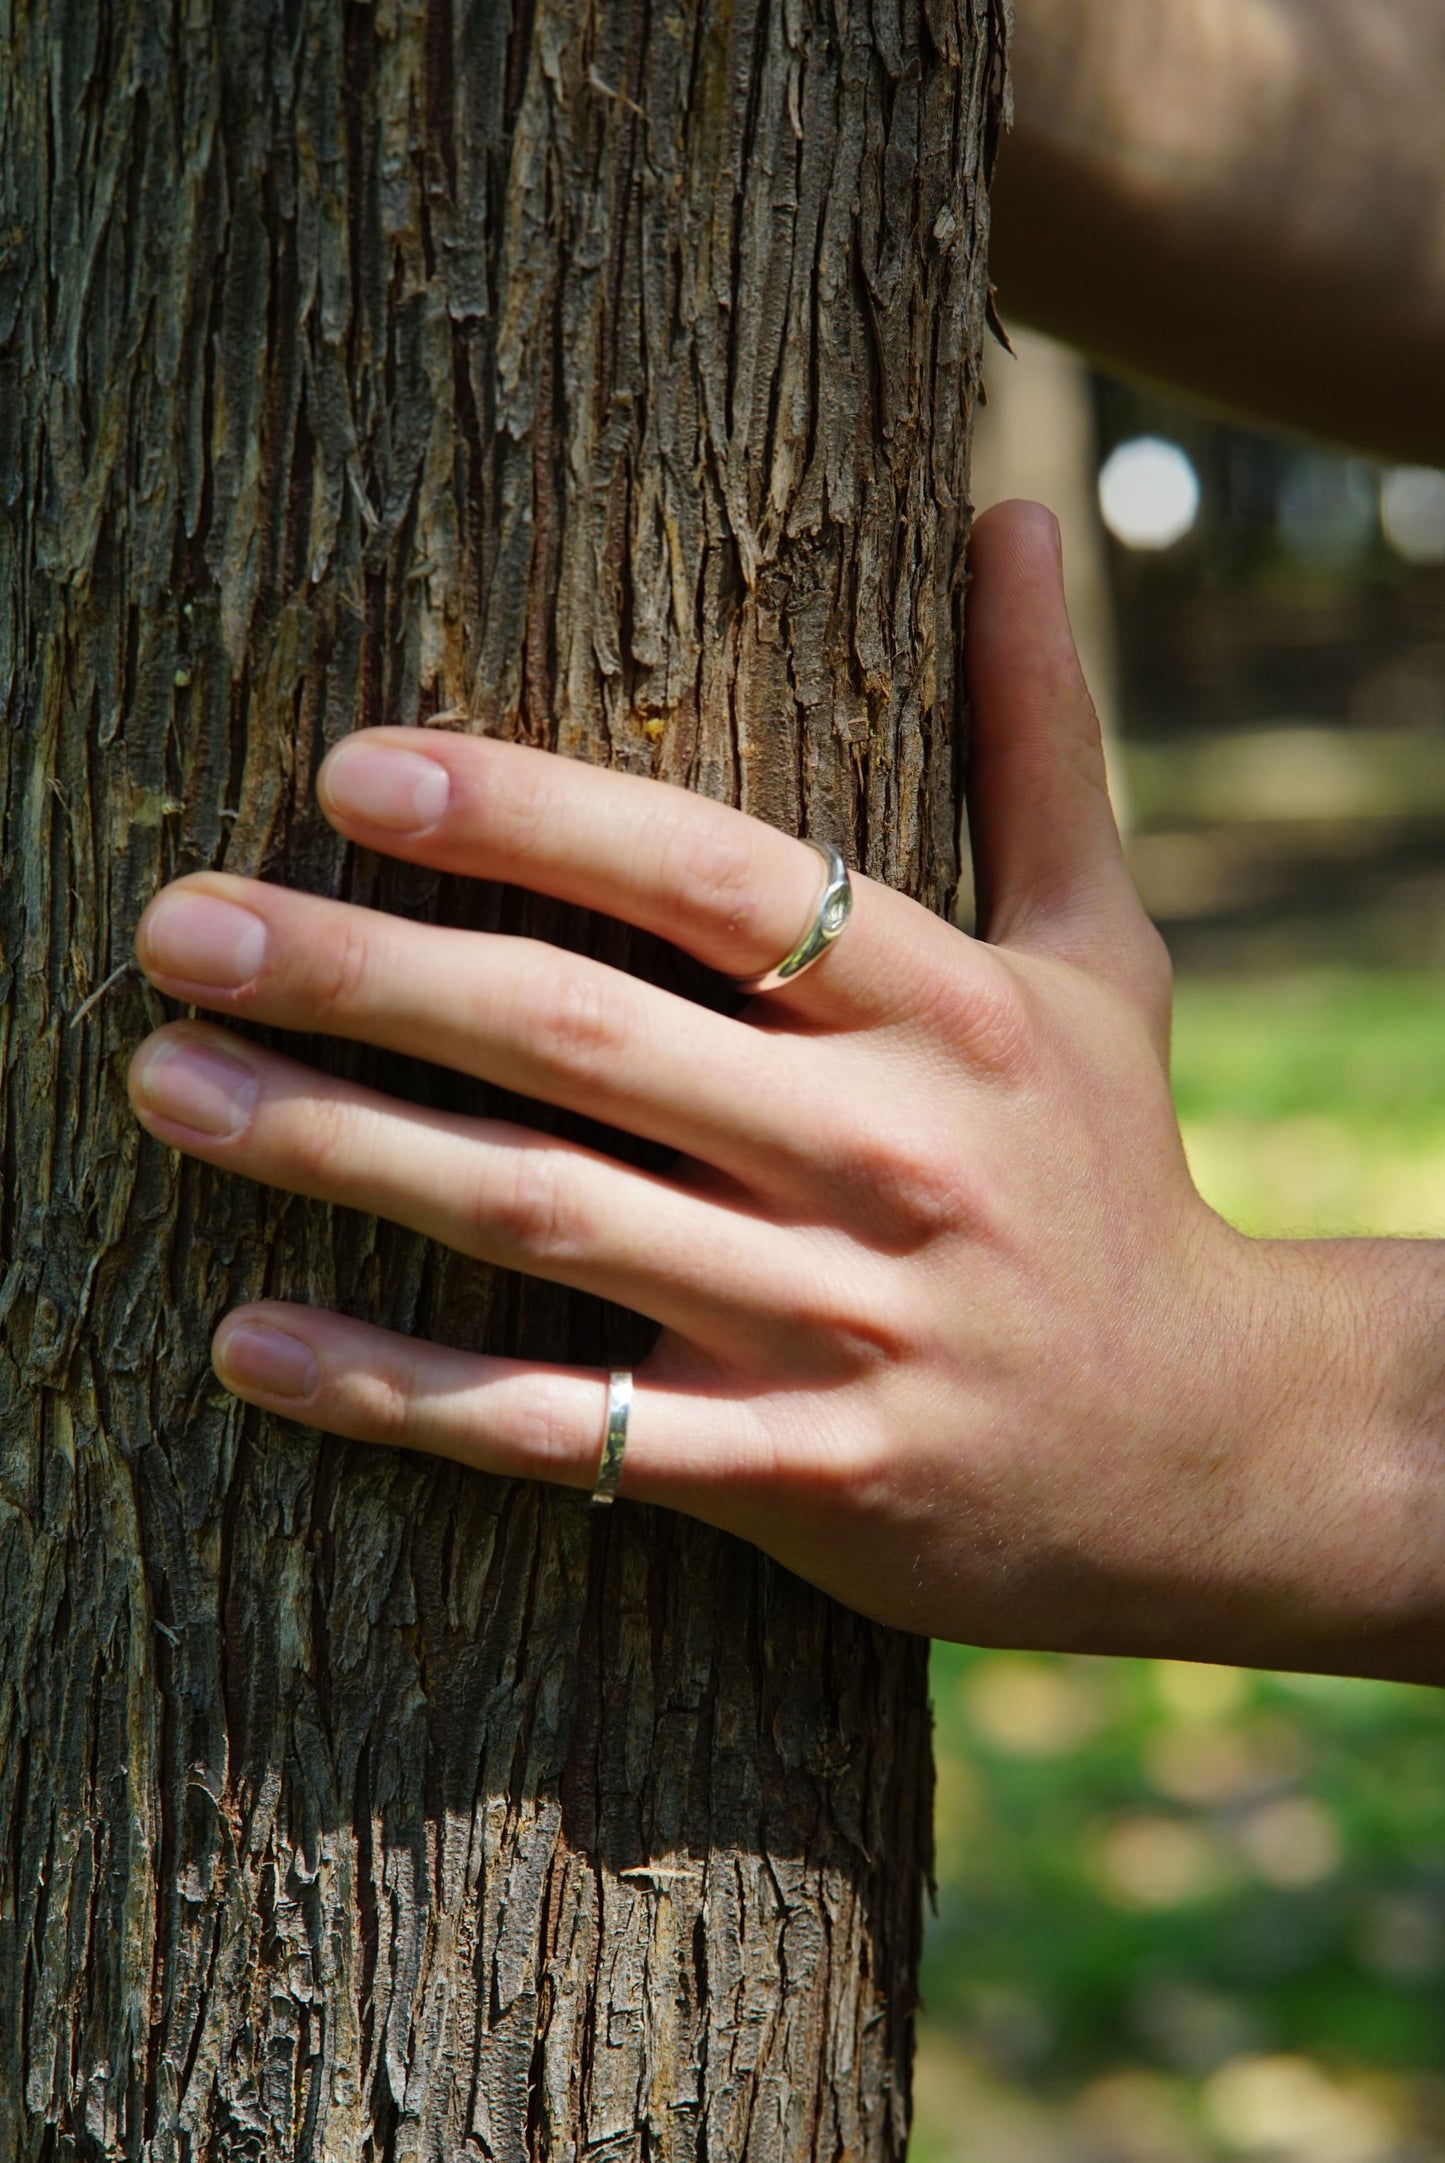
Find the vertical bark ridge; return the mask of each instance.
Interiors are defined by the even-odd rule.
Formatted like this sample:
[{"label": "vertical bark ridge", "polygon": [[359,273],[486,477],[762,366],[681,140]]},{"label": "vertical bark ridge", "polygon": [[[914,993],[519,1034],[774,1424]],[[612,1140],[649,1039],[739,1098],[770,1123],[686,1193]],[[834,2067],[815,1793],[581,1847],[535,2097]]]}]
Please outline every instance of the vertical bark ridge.
[{"label": "vertical bark ridge", "polygon": [[[0,1516],[0,2153],[7,2158],[487,2160],[901,2158],[930,1791],[923,1645],[872,1627],[705,1528],[623,1506],[599,1529],[576,1498],[318,1439],[235,1406],[210,1377],[208,1335],[227,1306],[264,1292],[311,1299],[456,1343],[604,1362],[646,1343],[637,1325],[555,1289],[489,1275],[395,1230],[184,1166],[137,1131],[123,1095],[128,1050],[164,1008],[127,966],[138,913],[164,878],[212,864],[426,916],[568,937],[665,975],[665,954],[544,904],[348,856],[313,813],[310,783],[324,750],[358,723],[438,718],[665,777],[838,842],[872,873],[944,908],[953,882],[968,434],[984,320],[987,162],[1000,98],[1004,0],[205,0],[0,0]],[[477,1090],[358,1047],[319,1044],[307,1056],[424,1101],[477,1109]]]}]

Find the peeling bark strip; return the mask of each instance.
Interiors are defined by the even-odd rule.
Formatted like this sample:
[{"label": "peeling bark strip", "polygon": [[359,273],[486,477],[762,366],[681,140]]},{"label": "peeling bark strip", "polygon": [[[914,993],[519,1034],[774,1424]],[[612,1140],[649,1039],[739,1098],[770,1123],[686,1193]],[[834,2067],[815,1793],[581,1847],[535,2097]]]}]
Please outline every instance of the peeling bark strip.
[{"label": "peeling bark strip", "polygon": [[[644,1342],[633,1324],[557,1290],[485,1273],[399,1232],[180,1164],[135,1128],[121,1086],[128,1050],[163,1010],[126,966],[138,911],[164,878],[205,864],[271,875],[402,911],[574,938],[656,970],[657,951],[513,894],[459,894],[425,875],[346,856],[311,808],[316,763],[355,724],[464,710],[474,725],[679,781],[838,841],[872,872],[942,907],[952,885],[967,440],[984,305],[985,174],[1000,98],[1000,0],[0,0],[0,1104],[0,2158],[521,2161],[901,2157],[929,1799],[923,1645],[871,1627],[702,1527],[624,1506],[600,1529],[578,1498],[330,1442],[237,1409],[210,1378],[208,1334],[230,1303],[264,1293],[308,1298],[458,1343],[603,1362]],[[484,1101],[458,1079],[336,1044],[301,1048],[326,1065],[452,1108]]]}]

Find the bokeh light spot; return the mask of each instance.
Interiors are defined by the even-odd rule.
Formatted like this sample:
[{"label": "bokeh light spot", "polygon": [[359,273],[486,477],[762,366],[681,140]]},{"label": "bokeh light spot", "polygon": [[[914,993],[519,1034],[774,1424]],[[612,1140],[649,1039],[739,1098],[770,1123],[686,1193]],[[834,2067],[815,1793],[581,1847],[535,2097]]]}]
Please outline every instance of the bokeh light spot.
[{"label": "bokeh light spot", "polygon": [[1153,1684],[1162,1708],[1176,1719],[1188,1722],[1221,1721],[1238,1712],[1248,1701],[1250,1686],[1245,1674],[1239,1669],[1202,1663],[1159,1660],[1152,1663]]},{"label": "bokeh light spot", "polygon": [[1239,1846],[1251,1869],[1262,1881],[1282,1890],[1297,1890],[1325,1882],[1337,1872],[1343,1860],[1343,1847],[1336,1821],[1319,1802],[1310,1797],[1297,1795],[1277,1798],[1248,1813],[1236,1832]]},{"label": "bokeh light spot", "polygon": [[1176,444],[1157,437],[1139,437],[1117,447],[1100,472],[1098,487],[1100,513],[1109,532],[1129,549],[1160,552],[1174,546],[1193,530],[1200,514],[1201,490],[1197,472],[1186,452]]},{"label": "bokeh light spot", "polygon": [[1006,1755],[1041,1759],[1065,1755],[1077,1749],[1096,1732],[1108,1714],[1097,1691],[1077,1668],[1011,1654],[982,1659],[967,1677],[966,1707],[976,1732],[994,1749]]},{"label": "bokeh light spot", "polygon": [[1381,523],[1388,543],[1406,562],[1422,565],[1445,564],[1445,472],[1419,467],[1402,467],[1387,474],[1381,488]]},{"label": "bokeh light spot", "polygon": [[1399,2129],[1380,2099],[1332,2078],[1308,2059],[1281,2057],[1240,2057],[1220,2069],[1204,2086],[1205,2120],[1230,2151],[1299,2163],[1370,2163],[1398,2153]]},{"label": "bokeh light spot", "polygon": [[1148,1910],[1169,1910],[1215,1895],[1231,1881],[1231,1870],[1217,1840],[1203,1826],[1180,1819],[1140,1814],[1117,1820],[1102,1831],[1096,1851],[1099,1876],[1109,1897],[1119,1906]]}]

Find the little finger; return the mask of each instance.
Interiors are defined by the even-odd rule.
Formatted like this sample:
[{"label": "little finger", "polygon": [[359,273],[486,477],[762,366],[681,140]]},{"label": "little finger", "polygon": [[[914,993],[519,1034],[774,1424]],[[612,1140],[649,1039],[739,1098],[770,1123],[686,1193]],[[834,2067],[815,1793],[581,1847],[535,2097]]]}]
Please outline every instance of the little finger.
[{"label": "little finger", "polygon": [[[234,1311],[221,1322],[212,1345],[216,1373],[232,1394],[324,1431],[364,1442],[426,1451],[489,1473],[591,1489],[599,1470],[607,1401],[607,1376],[592,1369],[537,1366],[428,1343],[316,1308],[263,1301]],[[745,1408],[678,1378],[653,1380],[644,1368],[635,1381],[618,1492],[625,1498],[671,1500],[696,1487],[700,1498],[733,1488],[755,1459],[755,1440]]]}]

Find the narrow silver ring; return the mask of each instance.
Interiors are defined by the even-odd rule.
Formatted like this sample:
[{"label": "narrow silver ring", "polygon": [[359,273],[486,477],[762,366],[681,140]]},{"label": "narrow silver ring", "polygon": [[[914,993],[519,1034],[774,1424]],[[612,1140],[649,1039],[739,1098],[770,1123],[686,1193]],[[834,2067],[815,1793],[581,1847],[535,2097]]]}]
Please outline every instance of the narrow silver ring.
[{"label": "narrow silver ring", "polygon": [[600,1461],[591,1496],[593,1507],[610,1507],[616,1496],[624,1459],[633,1387],[633,1377],[631,1371],[619,1370],[609,1373],[605,1425]]},{"label": "narrow silver ring", "polygon": [[825,885],[814,911],[797,944],[777,966],[756,976],[733,979],[737,989],[750,996],[771,991],[792,982],[821,959],[846,926],[851,912],[852,894],[848,870],[842,855],[831,843],[809,838],[805,843],[822,858],[826,871]]}]

